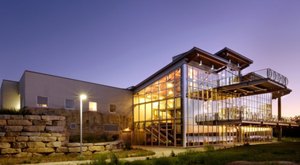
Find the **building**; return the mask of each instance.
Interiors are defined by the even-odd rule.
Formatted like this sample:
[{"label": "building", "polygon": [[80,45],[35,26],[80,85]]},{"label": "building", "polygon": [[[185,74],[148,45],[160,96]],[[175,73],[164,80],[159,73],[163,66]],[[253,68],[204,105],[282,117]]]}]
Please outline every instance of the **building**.
[{"label": "building", "polygon": [[[3,81],[1,89],[1,108],[28,107],[40,107],[74,109],[78,109],[78,93],[85,92],[91,94],[91,98],[88,102],[89,110],[101,112],[129,113],[133,120],[133,144],[144,145],[183,146],[197,146],[209,143],[240,143],[272,140],[272,128],[276,127],[289,126],[295,124],[281,119],[281,97],[292,92],[287,86],[288,82],[286,77],[271,69],[266,69],[242,75],[242,70],[252,64],[252,60],[226,47],[215,54],[210,53],[195,47],[190,50],[174,57],[170,63],[148,78],[130,89],[122,89],[65,78],[28,71],[26,71],[19,82]],[[274,118],[272,114],[272,99],[278,99],[278,117]]]},{"label": "building", "polygon": [[24,107],[31,108],[40,108],[63,109],[72,110],[79,109],[80,104],[79,95],[84,93],[88,94],[88,100],[83,102],[83,107],[90,111],[97,111],[103,113],[114,113],[131,114],[132,100],[132,92],[129,90],[98,84],[77,80],[41,73],[30,71],[25,71],[19,81],[3,80],[1,88],[1,109],[19,109]]}]

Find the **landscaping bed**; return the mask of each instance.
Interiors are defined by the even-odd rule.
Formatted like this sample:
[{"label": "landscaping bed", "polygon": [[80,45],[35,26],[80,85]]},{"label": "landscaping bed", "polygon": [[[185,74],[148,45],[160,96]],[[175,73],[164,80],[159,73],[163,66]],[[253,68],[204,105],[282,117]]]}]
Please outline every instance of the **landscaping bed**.
[{"label": "landscaping bed", "polygon": [[39,163],[46,162],[58,162],[69,161],[88,160],[94,160],[99,158],[100,157],[108,157],[112,154],[116,155],[119,158],[135,157],[142,156],[148,156],[156,154],[154,152],[141,149],[131,149],[133,150],[129,150],[121,151],[123,150],[115,151],[109,151],[102,154],[85,155],[81,156],[79,155],[81,154],[73,153],[65,155],[45,156],[40,156],[30,157],[26,158],[26,157],[21,158],[7,157],[1,157],[0,160],[0,164],[3,165],[25,164]]}]

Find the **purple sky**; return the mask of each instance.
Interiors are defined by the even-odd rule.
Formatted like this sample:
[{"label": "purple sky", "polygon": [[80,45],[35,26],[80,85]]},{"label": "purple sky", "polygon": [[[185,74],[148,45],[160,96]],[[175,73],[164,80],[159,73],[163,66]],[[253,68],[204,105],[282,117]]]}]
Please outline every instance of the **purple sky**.
[{"label": "purple sky", "polygon": [[151,1],[141,0],[120,1],[110,0],[97,1],[55,0],[33,0],[0,0],[0,79],[19,80],[24,70],[31,70],[125,88],[137,84],[171,61],[171,57],[188,50],[195,46],[210,52],[214,53],[226,46],[254,60],[253,64],[243,73],[269,67],[281,73],[289,78],[289,86],[293,91],[290,95],[283,97],[283,115],[288,116],[300,115],[300,93],[300,76],[298,72],[300,59],[298,52],[300,52],[300,1],[254,0],[249,1],[197,0],[182,1],[166,0]]}]

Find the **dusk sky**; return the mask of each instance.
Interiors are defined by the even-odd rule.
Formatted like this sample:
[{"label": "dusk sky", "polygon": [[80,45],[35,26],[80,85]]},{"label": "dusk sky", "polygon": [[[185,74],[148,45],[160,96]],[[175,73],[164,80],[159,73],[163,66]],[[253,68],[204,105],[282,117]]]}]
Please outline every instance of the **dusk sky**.
[{"label": "dusk sky", "polygon": [[0,0],[0,79],[19,80],[24,70],[30,70],[124,88],[137,84],[170,62],[172,57],[188,50],[195,46],[212,53],[216,52],[226,46],[252,59],[254,63],[242,73],[246,73],[269,67],[288,77],[289,81],[288,87],[293,90],[291,94],[282,98],[283,116],[291,116],[300,115],[300,59],[299,55],[300,49],[300,1],[256,0],[258,1],[232,0],[194,0],[181,1],[169,0],[127,0],[80,1],[74,0],[18,0]]}]

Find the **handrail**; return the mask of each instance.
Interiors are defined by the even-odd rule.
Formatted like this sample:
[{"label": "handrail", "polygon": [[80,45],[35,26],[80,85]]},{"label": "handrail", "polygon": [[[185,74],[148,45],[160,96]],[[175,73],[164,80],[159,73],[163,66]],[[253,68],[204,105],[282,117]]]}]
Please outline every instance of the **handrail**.
[{"label": "handrail", "polygon": [[256,71],[250,73],[255,74],[264,78],[268,78],[282,85],[286,86],[288,85],[288,81],[287,77],[286,77],[279,73],[269,68],[260,70]]}]

